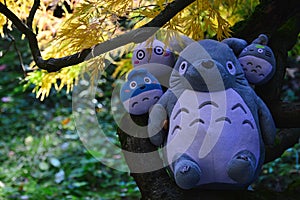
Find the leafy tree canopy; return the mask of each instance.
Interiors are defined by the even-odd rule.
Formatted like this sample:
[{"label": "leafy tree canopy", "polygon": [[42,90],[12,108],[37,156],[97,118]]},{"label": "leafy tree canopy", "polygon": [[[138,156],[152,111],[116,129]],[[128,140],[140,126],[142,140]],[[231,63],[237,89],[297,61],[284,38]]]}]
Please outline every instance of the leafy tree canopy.
[{"label": "leafy tree canopy", "polygon": [[[58,58],[74,54],[83,50],[94,46],[124,33],[131,29],[136,29],[144,25],[149,22],[163,11],[173,0],[105,0],[101,1],[93,0],[44,0],[40,2],[36,0],[31,0],[27,1],[23,0],[1,0],[0,2],[5,5],[18,17],[25,22],[36,35],[38,43],[43,59]],[[219,0],[196,0],[185,9],[176,14],[172,19],[163,26],[163,28],[181,33],[190,37],[196,40],[202,39],[207,35],[211,36],[216,35],[217,39],[222,39],[230,36],[231,32],[230,29],[235,23],[251,13],[258,2],[257,0],[227,0],[223,1]],[[28,81],[27,86],[31,84],[35,85],[33,92],[36,92],[36,97],[42,100],[48,95],[52,87],[59,91],[66,85],[68,93],[72,89],[73,85],[77,83],[79,74],[87,70],[95,70],[99,68],[103,68],[103,57],[113,62],[112,54],[106,54],[94,58],[86,62],[62,69],[59,71],[50,73],[45,70],[35,70],[29,73],[26,79]],[[0,14],[0,32],[2,37],[6,37],[6,32],[12,29],[12,22],[3,15]],[[31,68],[36,69],[35,62],[31,62]],[[119,55],[126,53],[126,49],[123,49]],[[168,35],[166,41],[172,36]],[[124,64],[124,60],[120,62]]]}]

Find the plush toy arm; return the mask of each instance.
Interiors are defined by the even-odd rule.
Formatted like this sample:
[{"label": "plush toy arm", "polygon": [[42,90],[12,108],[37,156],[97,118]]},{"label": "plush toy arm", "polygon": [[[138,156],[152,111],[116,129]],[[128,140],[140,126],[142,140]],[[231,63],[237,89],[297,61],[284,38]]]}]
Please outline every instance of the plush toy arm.
[{"label": "plush toy arm", "polygon": [[167,113],[163,105],[159,104],[155,104],[151,110],[149,115],[148,132],[150,139],[150,140],[154,145],[159,146],[163,143],[165,135],[166,135],[165,131],[163,129],[165,123],[167,119]]},{"label": "plush toy arm", "polygon": [[227,38],[222,41],[222,42],[226,44],[233,50],[235,55],[238,56],[241,52],[247,45],[247,42],[245,40],[238,38]]},{"label": "plush toy arm", "polygon": [[149,116],[148,130],[148,134],[150,138],[150,140],[154,145],[158,146],[162,145],[167,134],[165,129],[164,128],[165,125],[168,124],[168,104],[170,103],[169,99],[170,100],[171,93],[168,89],[167,91],[160,99],[152,108],[150,111]]},{"label": "plush toy arm", "polygon": [[266,145],[270,145],[274,143],[276,134],[276,127],[273,119],[271,114],[269,110],[263,101],[259,98],[258,97],[258,102],[259,110],[258,110],[260,126],[264,142]]}]

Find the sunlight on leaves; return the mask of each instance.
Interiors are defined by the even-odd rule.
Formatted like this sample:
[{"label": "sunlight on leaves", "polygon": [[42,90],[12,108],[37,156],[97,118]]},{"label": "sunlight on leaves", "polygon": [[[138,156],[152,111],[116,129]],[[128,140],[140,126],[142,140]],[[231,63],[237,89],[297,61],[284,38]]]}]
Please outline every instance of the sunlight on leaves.
[{"label": "sunlight on leaves", "polygon": [[[34,20],[32,29],[37,32],[37,37],[42,53],[44,59],[64,57],[94,46],[124,33],[132,28],[136,29],[148,22],[161,13],[173,0],[105,0],[101,1],[93,0],[72,0],[66,1],[73,12],[68,12],[63,0],[51,1],[53,0],[44,0],[37,11]],[[163,26],[166,30],[171,30],[176,31],[190,37],[195,40],[199,40],[208,37],[216,36],[218,41],[231,36],[230,27],[237,21],[243,19],[244,15],[251,13],[258,0],[197,0],[179,13]],[[86,71],[90,71],[89,67],[93,67],[93,64],[81,64],[73,67],[63,69],[58,72],[51,73],[41,70],[37,70],[29,74],[26,78],[29,84],[35,85],[33,92],[36,92],[36,97],[42,100],[48,96],[52,87],[59,91],[66,86],[69,93],[78,80],[78,76]],[[26,20],[31,8],[33,4],[33,0],[28,1],[22,0],[0,0],[0,2],[5,3],[21,19]],[[116,74],[120,73],[123,74],[131,68],[128,64],[128,57],[127,60],[119,62]],[[10,29],[12,24],[2,15],[0,15],[0,34],[4,37],[2,28],[6,23]],[[61,6],[63,12],[60,18],[54,16],[54,12],[57,6]],[[113,63],[114,58],[108,54],[104,57]],[[244,10],[248,7],[247,13],[242,14],[239,10]],[[172,35],[170,35],[165,38],[167,44]],[[122,58],[123,54],[119,54],[119,58]],[[34,69],[34,62],[30,65]]]}]

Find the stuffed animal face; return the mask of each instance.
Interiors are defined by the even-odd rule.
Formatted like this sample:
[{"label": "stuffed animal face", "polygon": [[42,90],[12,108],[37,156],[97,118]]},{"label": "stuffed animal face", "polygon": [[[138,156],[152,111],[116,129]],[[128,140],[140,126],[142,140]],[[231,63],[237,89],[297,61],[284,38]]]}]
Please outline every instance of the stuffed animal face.
[{"label": "stuffed animal face", "polygon": [[132,65],[135,67],[137,67],[144,64],[152,63],[156,63],[165,65],[169,66],[173,66],[174,62],[174,56],[172,52],[167,48],[165,48],[165,44],[162,42],[158,40],[154,40],[152,44],[150,42],[148,45],[147,41],[140,44],[133,50]]},{"label": "stuffed animal face", "polygon": [[170,75],[175,62],[175,58],[174,54],[169,50],[171,49],[166,48],[164,43],[160,41],[155,39],[151,44],[148,40],[140,44],[133,50],[132,63],[133,67],[138,69],[143,68],[145,69],[157,78],[162,85],[166,86],[168,85],[169,77]]},{"label": "stuffed animal face", "polygon": [[163,93],[160,85],[157,79],[151,74],[144,69],[133,69],[129,74],[127,78],[127,82],[122,86],[120,93],[120,97],[126,110],[131,114],[135,115],[139,115],[147,113],[151,107],[153,105],[157,102]]},{"label": "stuffed animal face", "polygon": [[[239,62],[235,56],[232,50],[228,45],[212,40],[203,40],[198,43],[194,43],[190,45],[185,49],[181,53],[179,58],[174,67],[174,69],[170,79],[170,86],[174,88],[175,87],[189,88],[195,91],[210,91],[210,92],[223,90],[230,87],[236,87],[247,84],[243,71]],[[192,55],[191,52],[198,52]],[[209,56],[207,52],[210,52]]]},{"label": "stuffed animal face", "polygon": [[275,69],[276,63],[274,55],[271,49],[267,46],[266,47],[267,41],[267,36],[263,35],[260,35],[258,39],[254,40],[252,44],[251,44],[245,48],[243,50],[239,56],[239,60],[244,70],[246,78],[251,84],[258,85],[263,84],[270,80],[274,74],[275,73]]}]

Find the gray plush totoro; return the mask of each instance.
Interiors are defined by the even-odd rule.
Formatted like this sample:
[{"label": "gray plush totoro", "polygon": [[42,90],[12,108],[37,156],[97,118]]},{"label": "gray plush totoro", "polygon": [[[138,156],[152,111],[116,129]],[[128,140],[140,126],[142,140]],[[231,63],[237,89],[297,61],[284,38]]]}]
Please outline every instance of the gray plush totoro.
[{"label": "gray plush totoro", "polygon": [[[149,117],[148,133],[152,143],[158,146],[165,144],[164,149],[165,156],[164,161],[170,168],[173,176],[178,186],[184,189],[199,188],[222,189],[238,189],[247,188],[257,177],[264,161],[264,144],[273,144],[276,131],[275,124],[267,107],[248,84],[242,68],[231,47],[224,43],[208,39],[188,45],[180,54],[170,78],[170,87],[167,91],[154,106],[151,111]],[[169,129],[167,134],[162,128],[165,120],[169,120]]]}]

